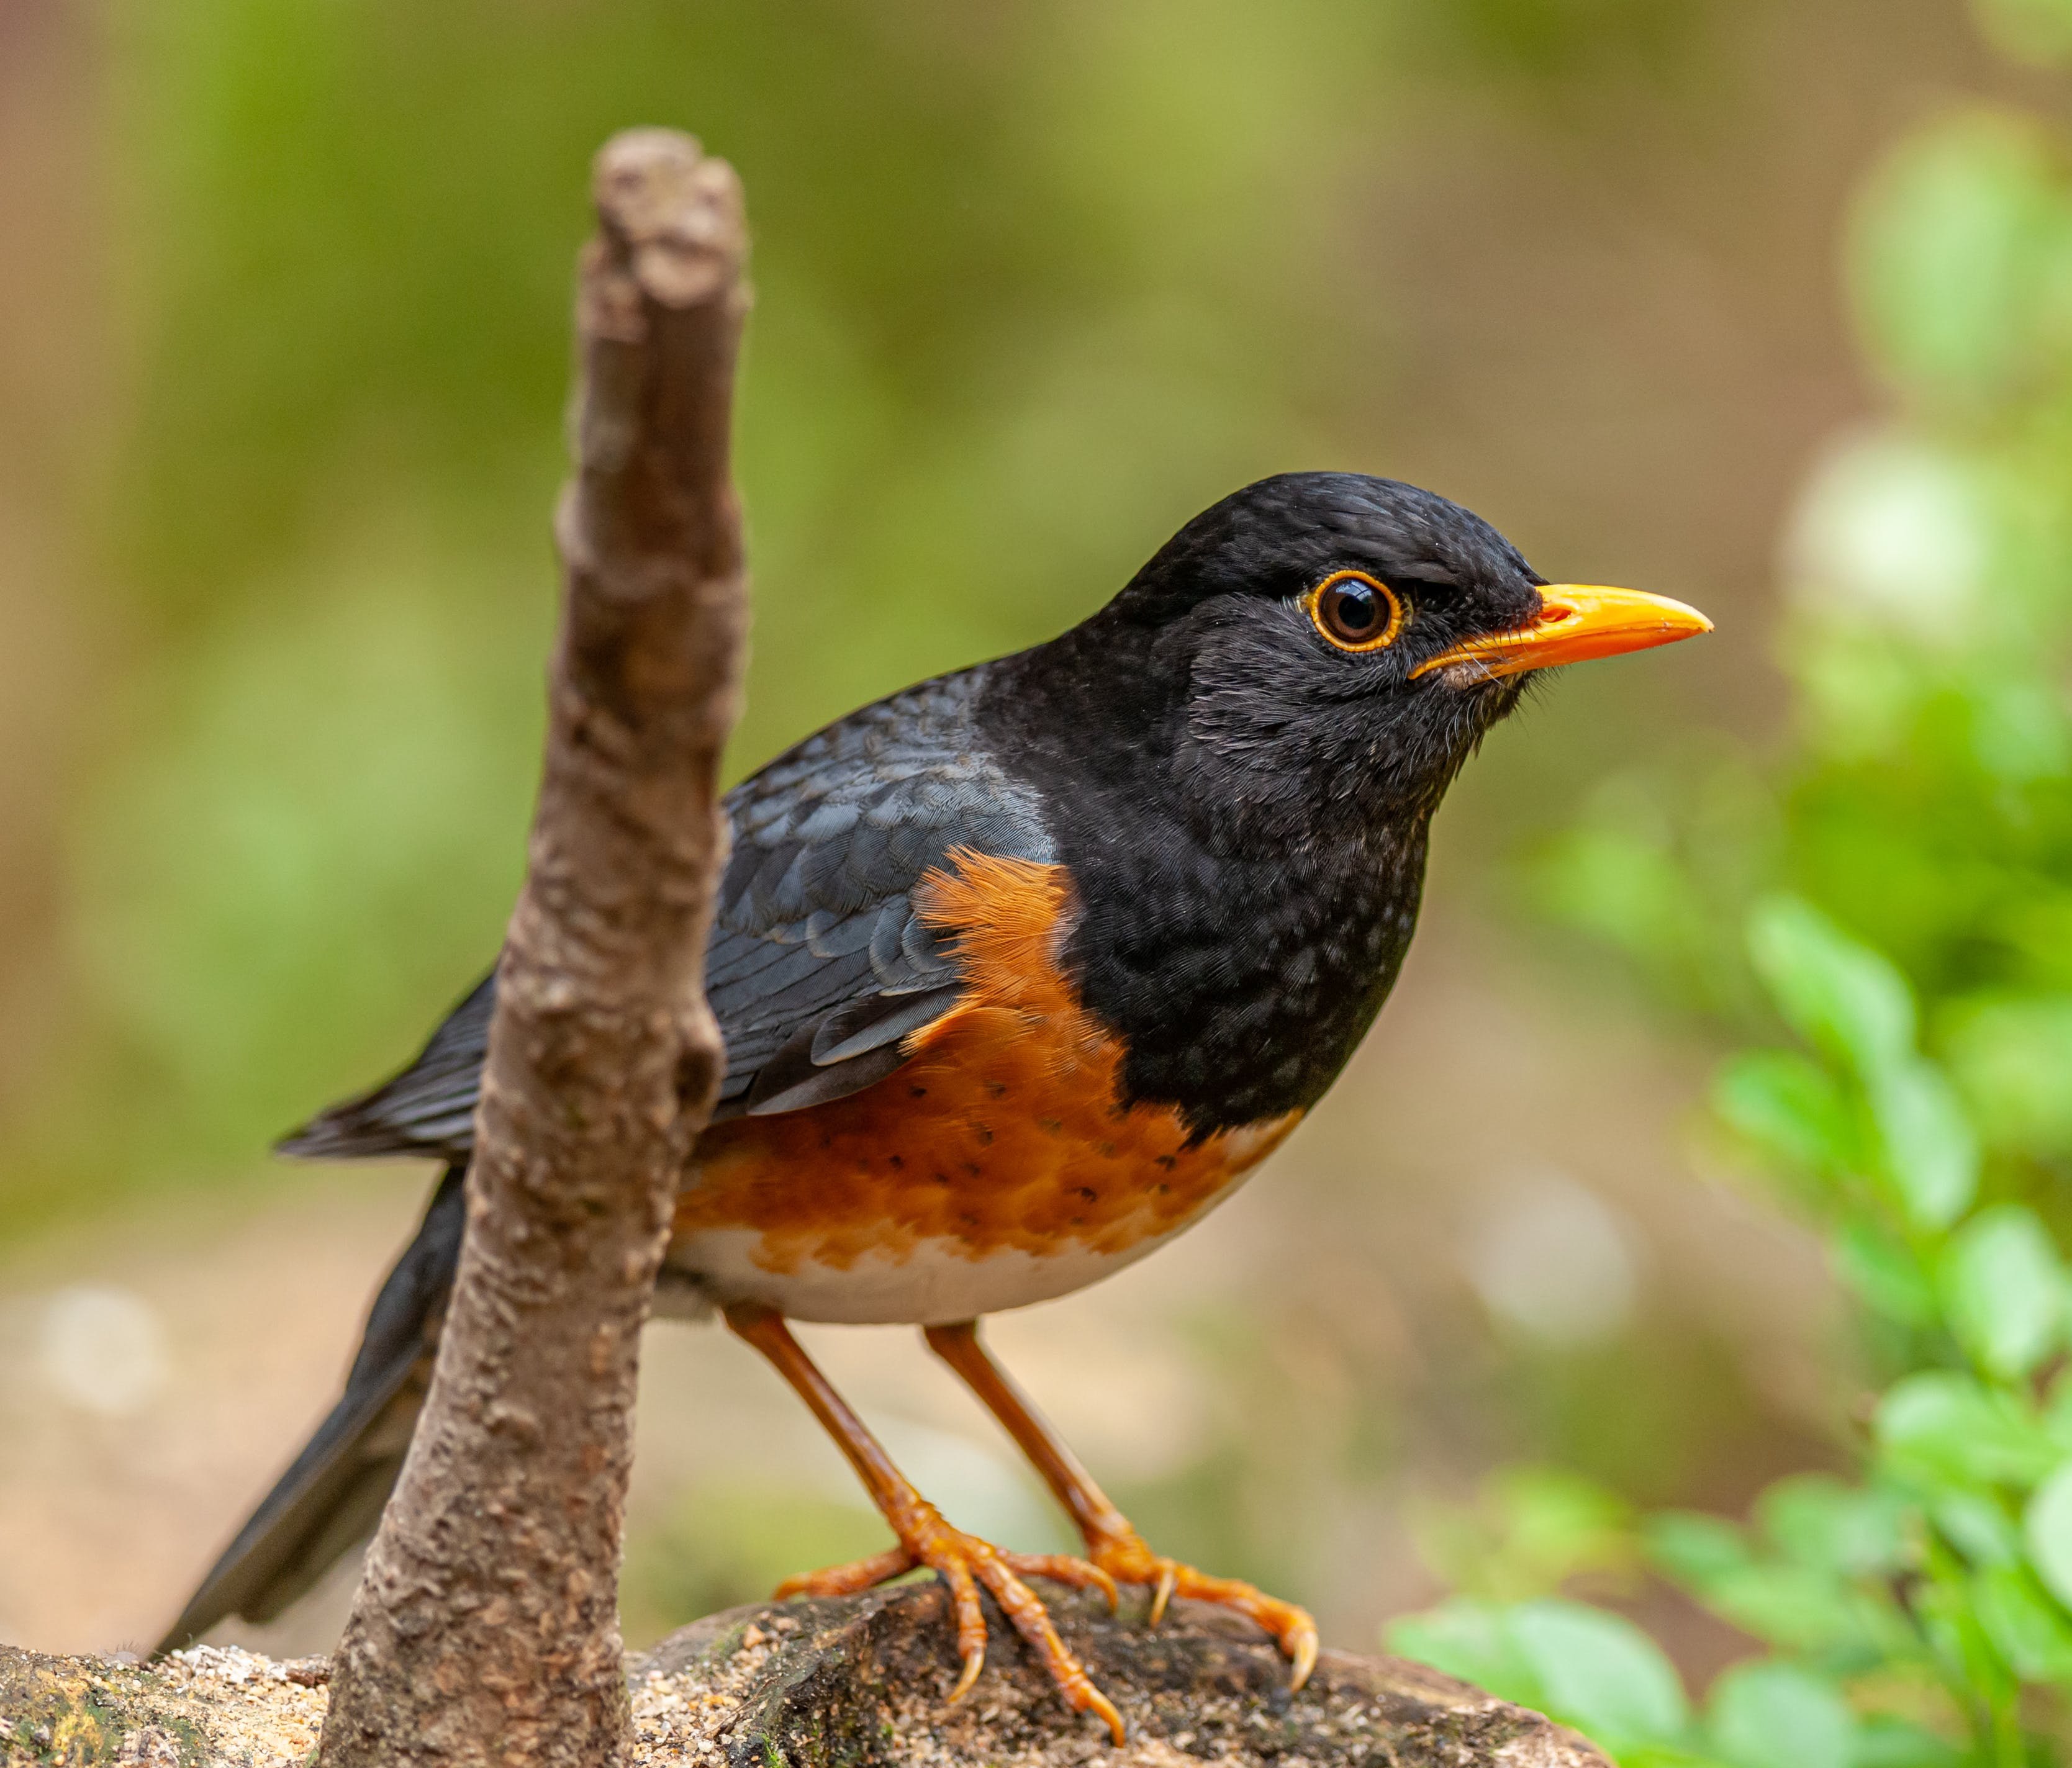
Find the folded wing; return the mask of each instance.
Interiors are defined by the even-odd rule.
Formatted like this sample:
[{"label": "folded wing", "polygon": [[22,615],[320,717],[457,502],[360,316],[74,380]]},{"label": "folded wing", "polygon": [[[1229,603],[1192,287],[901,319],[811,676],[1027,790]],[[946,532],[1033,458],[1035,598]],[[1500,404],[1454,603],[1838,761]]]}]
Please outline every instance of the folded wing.
[{"label": "folded wing", "polygon": [[[960,986],[955,952],[915,911],[915,888],[955,849],[1042,862],[1054,854],[1033,800],[1002,773],[976,740],[968,710],[982,671],[968,671],[910,689],[826,728],[735,789],[725,800],[734,841],[707,953],[707,995],[726,1044],[727,1068],[715,1117],[792,1111],[852,1093],[889,1074],[905,1060],[909,1039],[955,1003]],[[374,1091],[327,1110],[281,1143],[282,1151],[319,1159],[421,1155],[464,1162],[471,1151],[474,1110],[494,1001],[493,973],[459,1003],[409,1067]]]}]

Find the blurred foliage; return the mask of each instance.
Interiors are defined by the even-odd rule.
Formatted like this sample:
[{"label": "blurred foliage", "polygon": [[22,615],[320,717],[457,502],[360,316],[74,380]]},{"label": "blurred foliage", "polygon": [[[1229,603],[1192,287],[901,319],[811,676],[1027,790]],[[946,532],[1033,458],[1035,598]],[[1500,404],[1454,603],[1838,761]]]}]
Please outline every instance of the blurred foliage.
[{"label": "blurred foliage", "polygon": [[[1855,1305],[1860,1346],[1837,1374],[1866,1369],[1874,1391],[1840,1397],[1836,1432],[1853,1471],[1772,1484],[1745,1524],[1680,1512],[1630,1519],[1563,1479],[1515,1475],[1429,1532],[1462,1595],[1392,1631],[1394,1643],[1577,1722],[1630,1765],[1887,1768],[2060,1762],[2072,1736],[2072,174],[2062,132],[2034,118],[1985,112],[1948,117],[1902,144],[1864,191],[1851,244],[1851,276],[1864,350],[1893,393],[1890,424],[1840,445],[1807,488],[1793,539],[1782,661],[1797,687],[1799,720],[1786,751],[1769,765],[1691,754],[1605,787],[1593,817],[1545,855],[1538,873],[1550,905],[1623,946],[1666,999],[1716,1015],[1753,1044],[1725,1062],[1712,1101],[1723,1148],[1762,1170],[1820,1236]],[[1695,1711],[1662,1653],[1632,1622],[1564,1594],[1564,1585],[1642,1564],[1751,1639],[1762,1653],[1722,1676]],[[2072,8],[2040,0],[1995,0],[1987,24],[2028,55],[2072,62]],[[1744,949],[1720,950],[1713,929],[1740,922]]]},{"label": "blurred foliage", "polygon": [[[794,5],[235,0],[187,9],[113,0],[105,23],[125,336],[121,437],[94,507],[122,512],[103,560],[128,651],[72,818],[61,965],[75,1014],[7,1087],[0,1224],[147,1180],[220,1183],[308,1109],[393,1063],[491,956],[520,867],[553,594],[546,513],[561,466],[569,258],[585,228],[584,165],[604,134],[632,121],[689,126],[742,166],[752,194],[759,293],[740,419],[760,613],[742,763],[903,681],[1039,638],[1093,607],[1180,519],[1233,482],[1293,464],[1376,464],[1345,440],[1419,343],[1393,336],[1359,224],[1376,162],[1418,161],[1433,113],[1395,102],[1441,67],[1496,90],[1545,153],[1615,109],[1577,101],[1632,69],[1689,117],[1734,103],[1717,6],[1691,0],[1473,0],[1431,7],[1227,0]],[[1462,1594],[1398,1642],[1592,1728],[1630,1761],[1809,1765],[2020,1761],[2020,1731],[2062,1729],[2072,1558],[2062,1263],[2072,1120],[2072,741],[2064,695],[2072,524],[2072,191],[2061,132],[2030,116],[1980,111],[1910,139],[1868,188],[1848,248],[1860,334],[1898,414],[1822,465],[1793,530],[1786,647],[1799,721],[1788,753],[1760,760],[1705,739],[1610,782],[1536,872],[1555,911],[1625,950],[1663,998],[1750,1043],[1718,1082],[1720,1134],[1759,1159],[1827,1239],[1861,1307],[1860,1359],[1883,1397],[1835,1399],[1848,1479],[1802,1476],[1770,1489],[1748,1524],[1637,1511],[1761,1423],[1720,1348],[1650,1327],[1583,1350],[1435,1355],[1463,1458],[1530,1452],[1472,1504],[1423,1519],[1433,1562]],[[1316,1582],[1343,1530],[1379,1535],[1414,1447],[1398,1355],[1337,1287],[1305,1275],[1259,1343],[1223,1294],[1198,1348],[1228,1407],[1205,1448],[1117,1491],[1153,1538],[1274,1586]],[[856,1508],[792,1488],[699,1487],[628,1565],[629,1626],[681,1620],[883,1538]],[[1577,1599],[1640,1594],[1667,1578],[1762,1645],[1696,1705],[1630,1622]],[[1993,41],[2045,68],[2072,56],[2068,0],[1979,0]],[[1346,1260],[1383,1211],[1343,1211]]]},{"label": "blurred foliage", "polygon": [[0,1081],[0,1222],[8,1232],[138,1182],[223,1183],[314,1106],[392,1065],[491,959],[520,868],[553,590],[547,514],[561,468],[570,260],[586,226],[586,165],[604,136],[632,121],[692,127],[740,166],[752,193],[758,289],[738,425],[760,621],[738,754],[745,768],[837,713],[914,679],[1042,638],[1096,606],[1181,519],[1234,483],[1297,463],[1374,464],[1345,442],[1396,367],[1377,352],[1369,244],[1346,214],[1368,167],[1420,150],[1388,96],[1443,64],[1542,79],[1565,70],[1627,67],[1731,101],[1689,51],[1715,9],[1682,0],[1486,0],[1466,9],[1044,0],[1006,9],[819,0],[788,9],[637,0],[578,9],[524,0],[154,6],[111,0],[100,23],[121,339],[111,457],[88,503],[121,653],[74,802],[57,949],[63,1015]]},{"label": "blurred foliage", "polygon": [[628,1641],[638,1647],[689,1620],[764,1598],[787,1577],[818,1567],[840,1565],[880,1552],[886,1544],[882,1520],[867,1505],[827,1496],[792,1482],[775,1484],[692,1483],[680,1494],[670,1520],[643,1536],[638,1552],[629,1555],[622,1594],[622,1627]]},{"label": "blurred foliage", "polygon": [[193,10],[117,4],[107,16],[110,116],[133,387],[103,506],[123,514],[102,544],[134,639],[97,776],[84,782],[66,894],[71,1020],[7,1085],[6,1223],[136,1180],[233,1174],[315,1105],[392,1064],[491,958],[522,860],[553,584],[547,516],[561,466],[570,262],[586,224],[586,166],[600,140],[630,121],[691,126],[738,163],[753,195],[758,290],[739,425],[761,621],[738,754],[750,764],[826,718],[913,679],[1041,638],[1094,606],[1207,495],[1293,459],[1323,458],[1342,390],[1330,349],[1351,291],[1333,283],[1332,169],[1373,135],[1363,88],[1382,24],[1361,8],[1050,5],[980,12],[929,0],[891,10],[828,0],[775,12],[643,0],[592,9],[472,0],[450,7],[232,1]]}]

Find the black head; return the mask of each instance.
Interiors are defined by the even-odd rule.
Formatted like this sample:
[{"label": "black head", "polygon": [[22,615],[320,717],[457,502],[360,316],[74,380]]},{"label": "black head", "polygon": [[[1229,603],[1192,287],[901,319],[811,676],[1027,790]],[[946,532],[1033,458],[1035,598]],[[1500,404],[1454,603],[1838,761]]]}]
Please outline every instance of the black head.
[{"label": "black head", "polygon": [[1512,544],[1483,519],[1446,498],[1398,482],[1345,473],[1279,474],[1234,493],[1186,524],[1084,630],[1137,659],[1144,672],[1119,687],[1112,715],[1128,721],[1180,713],[1185,728],[1171,728],[1174,764],[1232,810],[1359,802],[1372,811],[1429,810],[1484,733],[1516,703],[1526,675],[1444,662],[1470,641],[1531,629],[1543,614],[1542,580]]},{"label": "black head", "polygon": [[1088,1007],[1124,1038],[1125,1098],[1176,1102],[1199,1132],[1256,1121],[1313,1102],[1336,1073],[1389,990],[1415,922],[1430,813],[1482,735],[1511,708],[1532,670],[1688,635],[1707,624],[1691,609],[1634,592],[1547,584],[1490,524],[1444,498],[1392,481],[1338,473],[1267,478],[1228,497],[1183,527],[1102,611],[1058,639],[993,667],[980,708],[989,739],[1014,775],[1036,788],[1077,897],[1067,962]]}]

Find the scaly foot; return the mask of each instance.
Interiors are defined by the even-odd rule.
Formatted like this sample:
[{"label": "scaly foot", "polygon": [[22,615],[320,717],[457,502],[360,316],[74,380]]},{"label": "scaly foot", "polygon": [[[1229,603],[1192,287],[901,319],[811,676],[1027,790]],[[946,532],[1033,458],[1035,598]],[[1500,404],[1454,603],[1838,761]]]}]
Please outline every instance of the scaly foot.
[{"label": "scaly foot", "polygon": [[1155,1627],[1174,1595],[1228,1608],[1245,1615],[1274,1638],[1292,1665],[1291,1688],[1298,1692],[1309,1679],[1317,1659],[1320,1642],[1314,1619],[1305,1610],[1270,1596],[1244,1581],[1214,1577],[1151,1551],[1141,1536],[1133,1531],[1089,1544],[1092,1563],[1117,1581],[1154,1586],[1149,1622]]},{"label": "scaly foot", "polygon": [[954,1702],[968,1692],[982,1668],[988,1635],[977,1588],[983,1585],[1044,1667],[1068,1704],[1076,1711],[1096,1713],[1107,1725],[1118,1747],[1125,1739],[1125,1726],[1118,1712],[1062,1642],[1042,1602],[1022,1580],[1031,1576],[1103,1591],[1112,1611],[1117,1602],[1116,1584],[1107,1572],[1084,1560],[1068,1556],[1010,1553],[955,1528],[923,1502],[902,1523],[902,1544],[866,1559],[787,1579],[775,1593],[779,1599],[795,1595],[832,1596],[856,1594],[923,1565],[935,1570],[948,1589],[955,1610],[961,1672],[948,1698]]}]

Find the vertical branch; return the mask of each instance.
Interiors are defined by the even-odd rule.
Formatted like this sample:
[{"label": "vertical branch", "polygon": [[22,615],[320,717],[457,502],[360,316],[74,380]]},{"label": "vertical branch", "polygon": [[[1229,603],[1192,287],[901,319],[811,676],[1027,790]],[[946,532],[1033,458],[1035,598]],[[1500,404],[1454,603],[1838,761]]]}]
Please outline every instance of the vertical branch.
[{"label": "vertical branch", "polygon": [[615,137],[594,167],[599,231],[580,259],[574,478],[557,512],[566,602],[552,675],[545,762],[525,882],[504,950],[468,1189],[467,1235],[426,1411],[373,1546],[339,1655],[320,1759],[329,1768],[403,1762],[606,1763],[622,1754],[628,1733],[616,1592],[640,1333],[667,1240],[677,1178],[721,1077],[724,1052],[703,996],[703,954],[726,835],[717,801],[719,759],[735,713],[746,615],[741,527],[728,465],[735,349],[747,306],[742,195],[732,170],[678,133],[648,129]]}]

